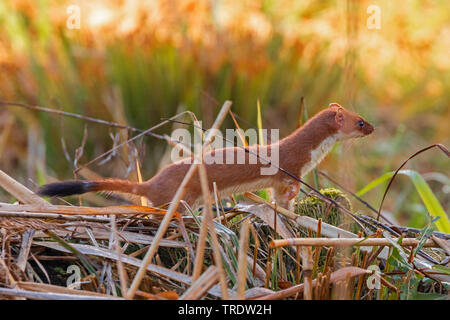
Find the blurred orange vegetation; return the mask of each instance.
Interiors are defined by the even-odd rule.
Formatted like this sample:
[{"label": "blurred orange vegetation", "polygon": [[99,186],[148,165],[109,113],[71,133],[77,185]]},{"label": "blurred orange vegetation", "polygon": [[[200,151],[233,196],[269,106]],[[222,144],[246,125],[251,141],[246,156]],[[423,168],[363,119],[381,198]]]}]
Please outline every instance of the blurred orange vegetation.
[{"label": "blurred orange vegetation", "polygon": [[[303,59],[310,59],[318,54],[319,43],[330,42],[326,54],[328,63],[343,62],[349,46],[357,46],[359,55],[365,58],[363,62],[368,81],[384,81],[383,68],[389,65],[395,65],[399,76],[423,77],[427,67],[432,65],[441,73],[450,69],[450,29],[447,10],[441,10],[445,2],[435,1],[404,1],[400,7],[388,1],[375,1],[381,8],[382,26],[380,32],[365,28],[365,20],[368,16],[364,9],[372,3],[361,1],[358,5],[359,10],[350,18],[359,21],[358,31],[347,30],[352,23],[346,23],[346,4],[326,1],[320,6],[313,0],[299,1],[288,0],[274,1],[244,0],[240,1],[176,0],[171,1],[159,0],[62,0],[49,2],[48,17],[54,30],[65,28],[69,15],[66,9],[71,5],[78,5],[81,10],[81,29],[66,33],[69,39],[80,43],[83,47],[101,49],[109,42],[124,41],[150,48],[168,44],[199,60],[205,68],[215,72],[226,61],[231,61],[235,66],[256,74],[270,63],[264,48],[276,33],[283,39],[283,48],[289,51],[295,49],[297,56]],[[10,0],[9,8],[23,13],[33,22],[44,14],[34,0]],[[13,44],[3,40],[0,47],[0,63],[17,65],[18,53],[27,54],[21,51],[20,40]],[[439,95],[443,93],[444,85],[432,80],[426,86],[428,94]],[[389,93],[394,97],[400,93],[394,86]]]}]

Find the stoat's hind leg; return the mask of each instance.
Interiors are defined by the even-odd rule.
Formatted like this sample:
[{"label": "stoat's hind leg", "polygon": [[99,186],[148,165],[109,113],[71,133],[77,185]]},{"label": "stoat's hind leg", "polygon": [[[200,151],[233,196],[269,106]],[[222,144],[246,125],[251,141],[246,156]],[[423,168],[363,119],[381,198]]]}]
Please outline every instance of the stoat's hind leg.
[{"label": "stoat's hind leg", "polygon": [[280,206],[289,210],[293,210],[294,208],[294,204],[295,198],[297,195],[300,189],[300,183],[296,181],[293,181],[288,184],[284,184],[276,187],[274,189],[274,199],[278,206]]},{"label": "stoat's hind leg", "polygon": [[180,202],[176,210],[180,213],[191,214],[190,210],[191,211],[193,212],[197,210],[202,203],[202,198],[197,192],[187,191]]}]

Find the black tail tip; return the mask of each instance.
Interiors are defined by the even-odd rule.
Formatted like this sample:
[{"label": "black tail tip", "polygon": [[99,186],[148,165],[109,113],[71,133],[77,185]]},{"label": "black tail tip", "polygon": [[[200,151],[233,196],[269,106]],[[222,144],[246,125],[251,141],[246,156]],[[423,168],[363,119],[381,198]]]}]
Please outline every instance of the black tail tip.
[{"label": "black tail tip", "polygon": [[95,186],[95,182],[89,181],[66,181],[64,182],[58,182],[47,184],[42,186],[38,189],[37,194],[41,196],[51,196],[49,197],[59,196],[61,197],[78,194],[81,194],[92,191]]}]

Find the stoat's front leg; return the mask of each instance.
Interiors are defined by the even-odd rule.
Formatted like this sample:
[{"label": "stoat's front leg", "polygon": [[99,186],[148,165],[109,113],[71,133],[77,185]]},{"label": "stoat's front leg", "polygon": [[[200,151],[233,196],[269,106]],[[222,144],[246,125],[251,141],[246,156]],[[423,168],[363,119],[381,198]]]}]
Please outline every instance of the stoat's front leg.
[{"label": "stoat's front leg", "polygon": [[278,186],[274,187],[274,199],[277,205],[290,210],[294,210],[294,200],[298,193],[299,192],[301,183],[297,181],[291,180],[287,180],[286,182]]}]

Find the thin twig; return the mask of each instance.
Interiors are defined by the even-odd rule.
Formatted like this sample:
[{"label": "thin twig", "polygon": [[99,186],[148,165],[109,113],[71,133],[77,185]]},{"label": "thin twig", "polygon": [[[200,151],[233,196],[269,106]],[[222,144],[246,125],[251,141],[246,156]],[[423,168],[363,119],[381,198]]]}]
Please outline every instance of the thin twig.
[{"label": "thin twig", "polygon": [[210,288],[214,286],[214,285],[219,279],[218,270],[216,266],[212,265],[196,280],[188,290],[186,290],[180,298],[180,300],[195,300],[199,299],[207,293]]},{"label": "thin twig", "polygon": [[[206,199],[207,208],[203,212],[204,221],[201,224],[205,223],[205,226],[209,228],[210,235],[212,240],[212,244],[214,253],[215,263],[218,269],[220,285],[221,285],[223,299],[228,299],[228,289],[226,281],[226,277],[222,262],[222,255],[221,255],[218,241],[212,217],[212,212],[211,207],[212,199],[207,180],[207,173],[203,161],[202,162],[199,167],[199,174],[201,182],[202,190],[205,201]],[[196,257],[196,265],[203,265],[204,243],[203,245],[203,250],[200,257]],[[206,237],[202,240],[206,242]]]},{"label": "thin twig", "polygon": [[313,265],[311,247],[309,246],[304,246],[301,248],[302,262],[304,278],[304,283],[305,287],[304,294],[304,300],[312,300],[313,287],[312,282],[312,271]]},{"label": "thin twig", "polygon": [[238,268],[237,287],[235,299],[243,300],[245,297],[245,290],[247,275],[247,254],[249,235],[249,221],[245,220],[242,224],[240,231],[239,249],[238,258]]},{"label": "thin twig", "polygon": [[21,202],[27,204],[31,204],[38,207],[45,208],[51,205],[46,201],[24,186],[11,177],[1,170],[0,171],[0,186],[2,187],[9,193],[15,197]]},{"label": "thin twig", "polygon": [[[313,274],[313,278],[315,278],[317,274],[317,272],[318,264],[322,247],[320,246],[316,246],[314,250],[314,257]],[[321,237],[321,226],[322,220],[320,217],[318,220],[316,236],[317,238]]]},{"label": "thin twig", "polygon": [[117,261],[117,265],[119,276],[121,287],[122,295],[123,297],[127,298],[127,278],[126,274],[121,257],[122,255],[118,233],[117,231],[116,220],[114,215],[112,215],[111,218],[111,228],[112,228],[115,250],[118,258]]},{"label": "thin twig", "polygon": [[440,149],[446,156],[450,158],[450,152],[446,147],[441,144],[434,144],[429,146],[418,151],[409,157],[401,165],[394,173],[389,182],[383,195],[378,211],[377,220],[379,220],[381,213],[382,208],[387,194],[395,178],[401,169],[405,166],[407,162],[421,153],[426,151],[434,147],[436,147]]},{"label": "thin twig", "polygon": [[[269,245],[273,248],[276,248],[286,246],[336,246],[340,247],[353,246],[393,246],[392,242],[387,239],[381,238],[368,238],[364,239],[354,238],[293,238],[289,239],[272,240]],[[401,246],[415,246],[419,244],[420,240],[413,238],[404,238],[402,241]],[[440,247],[432,240],[427,240],[424,245],[424,247]],[[397,238],[392,240],[397,241]]]}]

